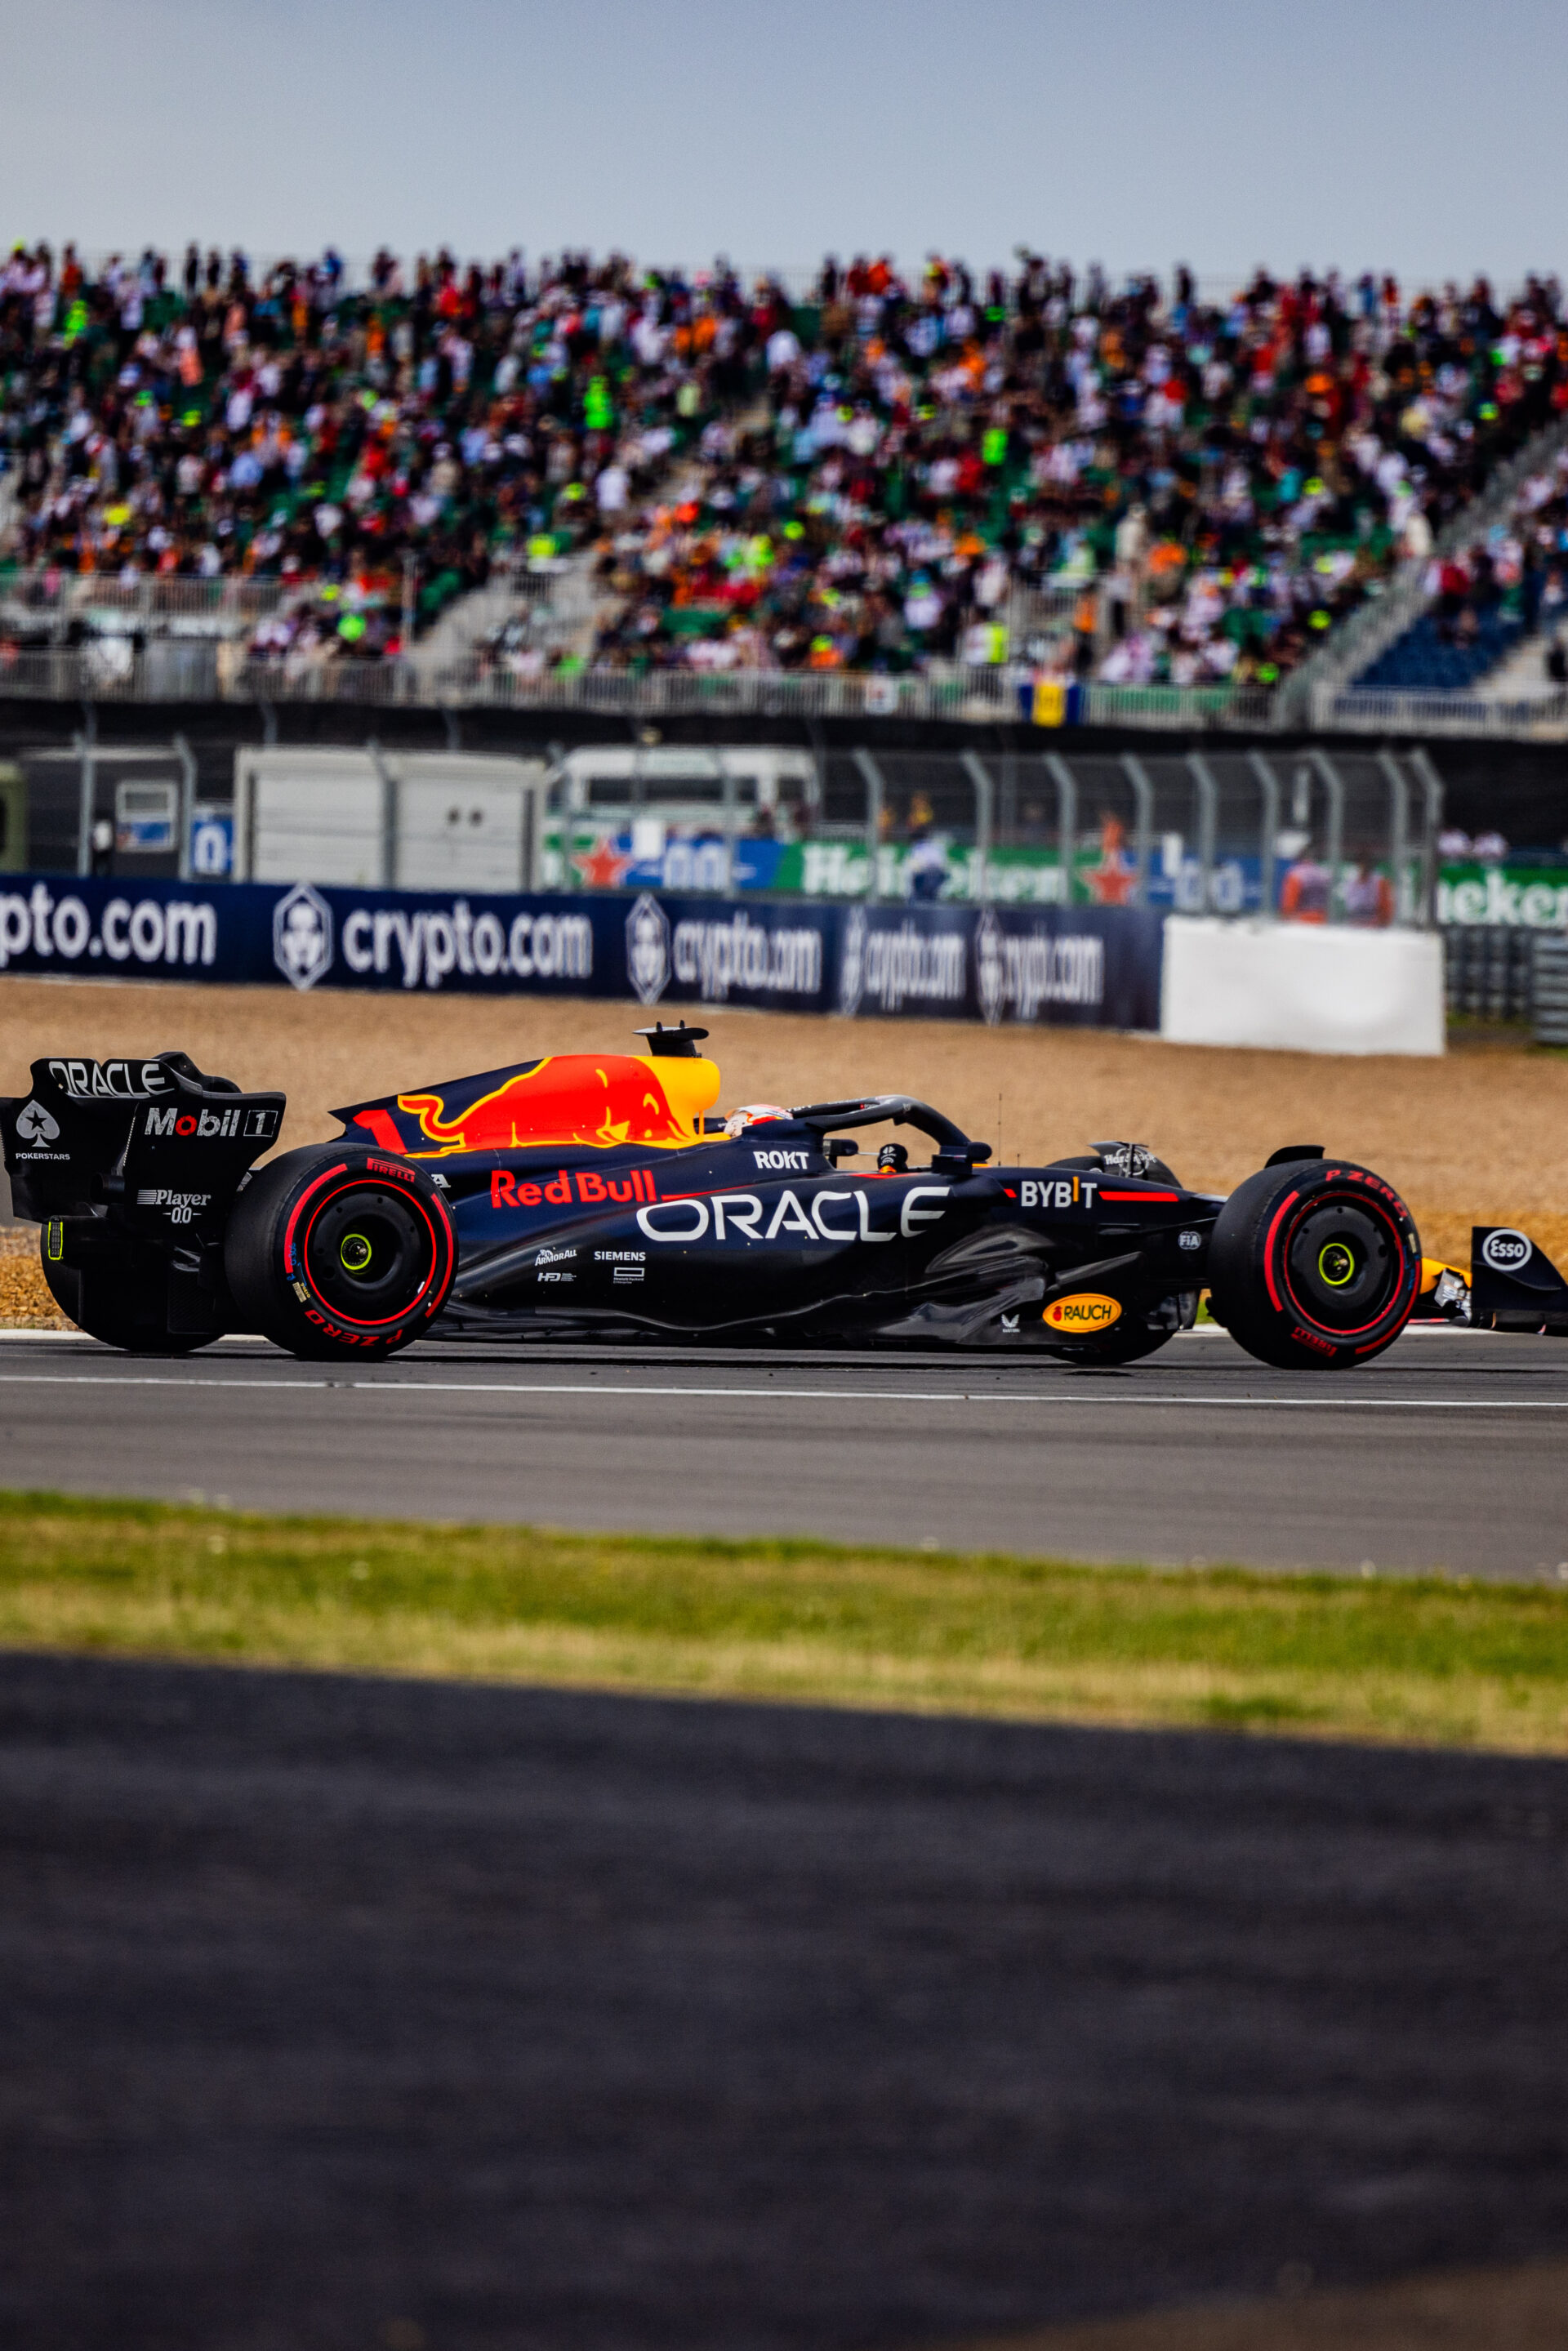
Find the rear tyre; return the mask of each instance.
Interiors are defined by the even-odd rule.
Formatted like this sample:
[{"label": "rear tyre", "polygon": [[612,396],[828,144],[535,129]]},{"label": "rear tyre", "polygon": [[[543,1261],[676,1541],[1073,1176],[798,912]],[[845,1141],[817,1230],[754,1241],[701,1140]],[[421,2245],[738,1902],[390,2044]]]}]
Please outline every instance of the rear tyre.
[{"label": "rear tyre", "polygon": [[1370,1360],[1393,1343],[1408,1321],[1419,1290],[1421,1250],[1414,1221],[1399,1196],[1375,1174],[1349,1163],[1323,1159],[1264,1169],[1237,1187],[1219,1215],[1209,1248],[1208,1277],[1215,1316],[1258,1360],[1286,1368],[1343,1369]]},{"label": "rear tyre", "polygon": [[236,1200],[225,1241],[225,1272],[241,1320],[298,1356],[318,1359],[381,1359],[406,1346],[425,1331],[445,1300],[456,1268],[456,1239],[441,1194],[422,1172],[355,1147],[316,1146],[290,1153],[263,1167]]},{"label": "rear tyre", "polygon": [[82,1270],[50,1260],[40,1235],[40,1261],[46,1282],[58,1307],[77,1326],[101,1343],[127,1352],[149,1355],[180,1356],[213,1343],[222,1333],[215,1330],[193,1333],[171,1332],[168,1327],[168,1268],[160,1259],[140,1263],[132,1254],[123,1265],[108,1259]]}]

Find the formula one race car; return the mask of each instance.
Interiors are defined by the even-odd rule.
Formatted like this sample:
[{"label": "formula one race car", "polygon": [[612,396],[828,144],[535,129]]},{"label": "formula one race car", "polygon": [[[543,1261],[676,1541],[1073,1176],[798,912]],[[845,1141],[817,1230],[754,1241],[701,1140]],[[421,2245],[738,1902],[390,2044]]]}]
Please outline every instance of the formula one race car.
[{"label": "formula one race car", "polygon": [[[1146,1355],[1194,1322],[1206,1287],[1214,1318],[1264,1363],[1339,1369],[1371,1359],[1391,1344],[1416,1310],[1454,1311],[1460,1277],[1425,1264],[1409,1211],[1383,1178],[1311,1145],[1287,1145],[1227,1198],[1187,1191],[1148,1147],[1114,1141],[1046,1166],[992,1168],[990,1149],[926,1104],[899,1094],[714,1114],[720,1073],[697,1050],[706,1030],[643,1029],[644,1054],[551,1056],[341,1109],[342,1137],[256,1164],[280,1135],[286,1100],[203,1074],[187,1057],[37,1060],[28,1096],[0,1101],[0,1127],[16,1212],[42,1224],[42,1266],[55,1299],[82,1329],[113,1346],[178,1354],[233,1332],[259,1332],[301,1357],[383,1357],[423,1336],[986,1348],[1113,1365]],[[1473,1290],[1478,1319],[1568,1331],[1568,1288],[1522,1234],[1479,1231]],[[881,1128],[873,1165],[850,1170],[862,1132]]]}]

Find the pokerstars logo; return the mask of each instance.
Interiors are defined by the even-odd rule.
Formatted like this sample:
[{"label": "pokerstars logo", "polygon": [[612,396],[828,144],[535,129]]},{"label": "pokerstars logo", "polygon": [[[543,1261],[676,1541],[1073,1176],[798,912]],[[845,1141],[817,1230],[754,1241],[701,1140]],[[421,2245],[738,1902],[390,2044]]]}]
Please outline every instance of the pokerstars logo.
[{"label": "pokerstars logo", "polygon": [[68,1161],[69,1154],[48,1147],[58,1141],[60,1129],[57,1122],[45,1107],[35,1100],[29,1100],[16,1116],[15,1131],[18,1143],[32,1145],[29,1149],[16,1151],[16,1161]]},{"label": "pokerstars logo", "polygon": [[47,1144],[57,1140],[60,1130],[57,1123],[48,1112],[36,1101],[29,1101],[18,1115],[16,1121],[16,1134],[22,1140],[30,1144]]}]

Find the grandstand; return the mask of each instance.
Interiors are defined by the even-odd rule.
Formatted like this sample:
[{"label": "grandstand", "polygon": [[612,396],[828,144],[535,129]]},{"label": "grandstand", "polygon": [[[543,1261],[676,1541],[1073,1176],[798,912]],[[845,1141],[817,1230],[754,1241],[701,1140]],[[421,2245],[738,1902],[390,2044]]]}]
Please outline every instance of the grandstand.
[{"label": "grandstand", "polygon": [[1568,399],[1568,329],[1556,280],[1411,292],[1386,276],[1256,277],[1225,297],[1183,272],[1121,286],[1026,253],[1009,276],[935,257],[904,276],[886,259],[827,260],[812,279],[639,269],[622,256],[460,265],[452,257],[251,265],[242,254],[89,260],[18,248],[0,276],[0,671],[36,652],[82,649],[106,688],[151,644],[166,677],[212,675],[218,688],[318,688],[394,661],[418,679],[466,662],[478,680],[755,676],[1008,679],[1182,692],[1259,705],[1396,580],[1415,624],[1366,664],[1363,686],[1469,685],[1556,608],[1562,584],[1540,535],[1558,519],[1563,477],[1550,475],[1528,530],[1439,566],[1434,612],[1423,614],[1428,569],[1501,465],[1561,423]]},{"label": "grandstand", "polygon": [[1559,631],[1568,617],[1568,450],[1562,450],[1551,465],[1530,474],[1509,501],[1502,515],[1473,545],[1436,564],[1433,603],[1362,673],[1360,684],[1371,688],[1453,689],[1490,683],[1498,690],[1561,685],[1568,677]]}]

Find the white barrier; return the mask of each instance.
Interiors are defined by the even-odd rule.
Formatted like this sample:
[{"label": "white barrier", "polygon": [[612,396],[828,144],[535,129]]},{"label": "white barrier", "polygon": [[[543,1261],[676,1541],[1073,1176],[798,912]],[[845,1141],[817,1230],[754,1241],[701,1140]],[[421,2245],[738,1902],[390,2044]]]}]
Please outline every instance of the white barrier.
[{"label": "white barrier", "polygon": [[1441,942],[1436,933],[1172,916],[1164,926],[1161,1035],[1174,1041],[1345,1054],[1440,1055],[1444,1051],[1445,1002]]}]

